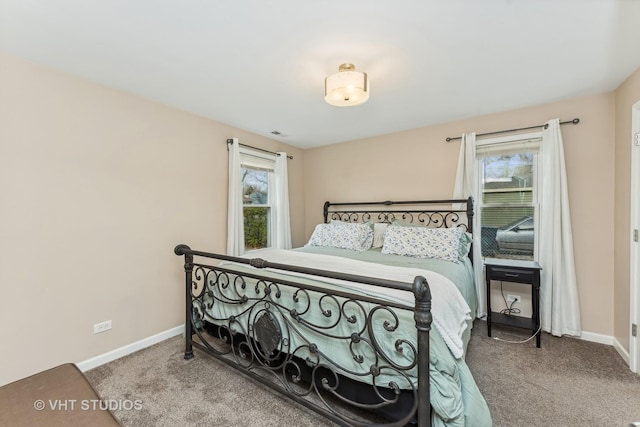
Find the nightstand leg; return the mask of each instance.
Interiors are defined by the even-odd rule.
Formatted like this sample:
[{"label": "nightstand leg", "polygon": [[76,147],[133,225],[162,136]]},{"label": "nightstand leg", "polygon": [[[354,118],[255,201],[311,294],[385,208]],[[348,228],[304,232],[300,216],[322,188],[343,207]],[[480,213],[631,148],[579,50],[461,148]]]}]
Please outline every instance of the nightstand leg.
[{"label": "nightstand leg", "polygon": [[539,272],[535,277],[532,289],[532,298],[533,308],[532,306],[535,322],[534,320],[534,325],[536,329],[536,347],[539,348],[541,347],[541,332],[540,309],[539,297],[540,289],[540,283]]},{"label": "nightstand leg", "polygon": [[490,295],[491,297],[490,287],[491,279],[490,281],[489,276],[487,273],[486,280],[486,299],[487,315],[486,313],[487,319],[487,328],[488,336],[491,337],[491,300]]}]

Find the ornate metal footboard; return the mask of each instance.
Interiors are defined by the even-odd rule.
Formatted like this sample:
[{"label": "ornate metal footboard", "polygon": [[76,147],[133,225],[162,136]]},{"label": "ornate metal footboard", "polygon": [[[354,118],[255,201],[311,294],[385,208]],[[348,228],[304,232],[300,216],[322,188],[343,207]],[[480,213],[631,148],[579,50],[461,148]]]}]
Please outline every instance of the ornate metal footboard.
[{"label": "ornate metal footboard", "polygon": [[[187,245],[177,245],[175,254],[184,257],[186,300],[185,360],[192,358],[196,347],[340,425],[368,426],[373,425],[403,426],[411,422],[427,427],[431,421],[429,363],[429,336],[431,324],[431,294],[426,279],[418,275],[412,284],[274,263],[259,259],[246,259],[192,250]],[[322,284],[334,279],[412,292],[416,300],[414,306],[395,303]],[[389,420],[370,415],[395,406],[395,420]],[[364,402],[353,389],[354,384],[372,390]],[[414,339],[398,338],[399,328],[411,329]],[[308,275],[300,278],[275,274],[273,269],[290,273]],[[350,357],[340,359],[337,355],[340,347]]]}]

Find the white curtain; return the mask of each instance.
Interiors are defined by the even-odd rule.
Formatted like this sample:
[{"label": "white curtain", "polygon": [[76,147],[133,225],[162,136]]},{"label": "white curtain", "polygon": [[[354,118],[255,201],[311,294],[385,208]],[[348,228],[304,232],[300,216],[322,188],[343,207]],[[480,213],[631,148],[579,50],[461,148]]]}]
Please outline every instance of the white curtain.
[{"label": "white curtain", "polygon": [[240,146],[237,138],[233,138],[233,144],[228,144],[229,152],[229,177],[228,200],[228,223],[227,246],[227,255],[234,256],[238,256],[244,254],[244,234],[243,211],[241,162],[240,151]]},{"label": "white curtain", "polygon": [[279,152],[275,159],[273,186],[273,225],[272,246],[276,248],[285,249],[291,249],[291,243],[290,218],[288,190],[287,153],[283,152]]},{"label": "white curtain", "polygon": [[477,311],[477,317],[483,317],[486,313],[486,292],[484,284],[483,268],[481,248],[481,230],[479,210],[477,208],[480,195],[480,188],[478,170],[478,163],[476,157],[476,133],[462,134],[462,139],[458,162],[453,198],[460,199],[472,197],[474,202],[473,244],[472,248],[473,252],[473,259],[475,282],[478,306]]},{"label": "white curtain", "polygon": [[558,118],[548,122],[542,134],[539,152],[540,170],[538,184],[540,205],[539,238],[539,261],[542,267],[541,276],[541,322],[543,330],[557,336],[568,334],[577,336],[581,335],[581,325],[579,303],[576,280],[572,234],[563,143]]}]

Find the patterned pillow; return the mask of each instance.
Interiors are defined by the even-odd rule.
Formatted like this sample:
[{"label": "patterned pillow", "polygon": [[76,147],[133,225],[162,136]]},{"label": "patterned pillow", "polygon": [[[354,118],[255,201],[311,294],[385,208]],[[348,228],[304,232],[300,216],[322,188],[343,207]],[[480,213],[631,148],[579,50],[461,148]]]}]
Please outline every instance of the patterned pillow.
[{"label": "patterned pillow", "polygon": [[436,258],[454,262],[458,262],[460,254],[460,244],[463,230],[457,227],[451,228],[439,228],[413,227],[390,225],[387,229],[385,235],[384,245],[382,249],[382,253],[387,254],[392,254],[422,258]]},{"label": "patterned pillow", "polygon": [[[472,240],[472,233],[464,232],[460,234],[459,259],[461,260],[467,257],[470,251]],[[429,226],[421,223],[413,223],[398,219],[394,219],[392,223],[393,225],[407,227],[427,227]],[[374,238],[374,247],[375,245],[375,236]]]},{"label": "patterned pillow", "polygon": [[373,240],[373,229],[371,223],[352,223],[333,221],[328,224],[318,224],[315,228],[313,233],[308,243],[309,246],[320,246],[333,247],[359,251],[365,251],[371,248]]}]

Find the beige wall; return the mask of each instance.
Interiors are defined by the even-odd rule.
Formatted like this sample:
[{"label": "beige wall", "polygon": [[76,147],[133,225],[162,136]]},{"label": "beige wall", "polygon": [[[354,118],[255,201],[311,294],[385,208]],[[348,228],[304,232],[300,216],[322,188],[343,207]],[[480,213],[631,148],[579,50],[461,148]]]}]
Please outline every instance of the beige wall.
[{"label": "beige wall", "polygon": [[[272,150],[285,150],[294,155],[289,172],[293,244],[298,247],[307,240],[315,224],[321,221],[323,201],[449,198],[452,192],[459,142],[446,143],[444,138],[471,131],[482,132],[532,125],[557,117],[564,120],[579,116],[581,124],[563,126],[575,242],[576,264],[584,331],[614,336],[628,348],[629,162],[630,106],[640,98],[640,70],[635,73],[615,92],[560,102],[303,151],[275,141],[35,65],[10,56],[0,55],[0,254],[0,336],[4,342],[0,367],[0,385],[62,362],[79,362],[182,324],[182,265],[171,249],[178,243],[186,243],[195,248],[220,252],[225,251],[227,162],[225,138],[239,137],[242,142]],[[114,329],[94,336],[92,324],[111,319]]]},{"label": "beige wall", "polygon": [[615,92],[615,207],[615,231],[614,296],[614,336],[627,351],[629,348],[630,306],[629,302],[630,290],[630,200],[631,178],[631,134],[632,130],[631,109],[633,105],[640,100],[640,68],[622,83]]},{"label": "beige wall", "polygon": [[582,122],[578,125],[566,125],[562,127],[565,149],[574,237],[574,244],[583,329],[589,332],[611,336],[613,332],[613,238],[614,200],[612,190],[614,186],[614,93],[593,96],[474,118],[387,135],[307,150],[305,154],[305,187],[306,237],[310,235],[315,224],[322,221],[322,206],[324,201],[391,200],[437,198],[449,198],[452,194],[460,142],[445,142],[446,136],[458,136],[464,132],[484,132],[535,125],[557,117],[566,120],[578,117]]},{"label": "beige wall", "polygon": [[[2,343],[0,385],[63,362],[79,362],[183,324],[183,277],[181,260],[172,253],[176,243],[186,243],[197,249],[225,252],[226,240],[227,137],[239,137],[243,142],[272,150],[285,149],[296,157],[290,163],[291,211],[304,212],[302,189],[303,152],[278,142],[53,71],[10,56],[0,55],[0,336]],[[292,230],[295,245],[304,240],[304,217],[294,217]],[[114,329],[94,336],[92,324],[111,319]]]}]

